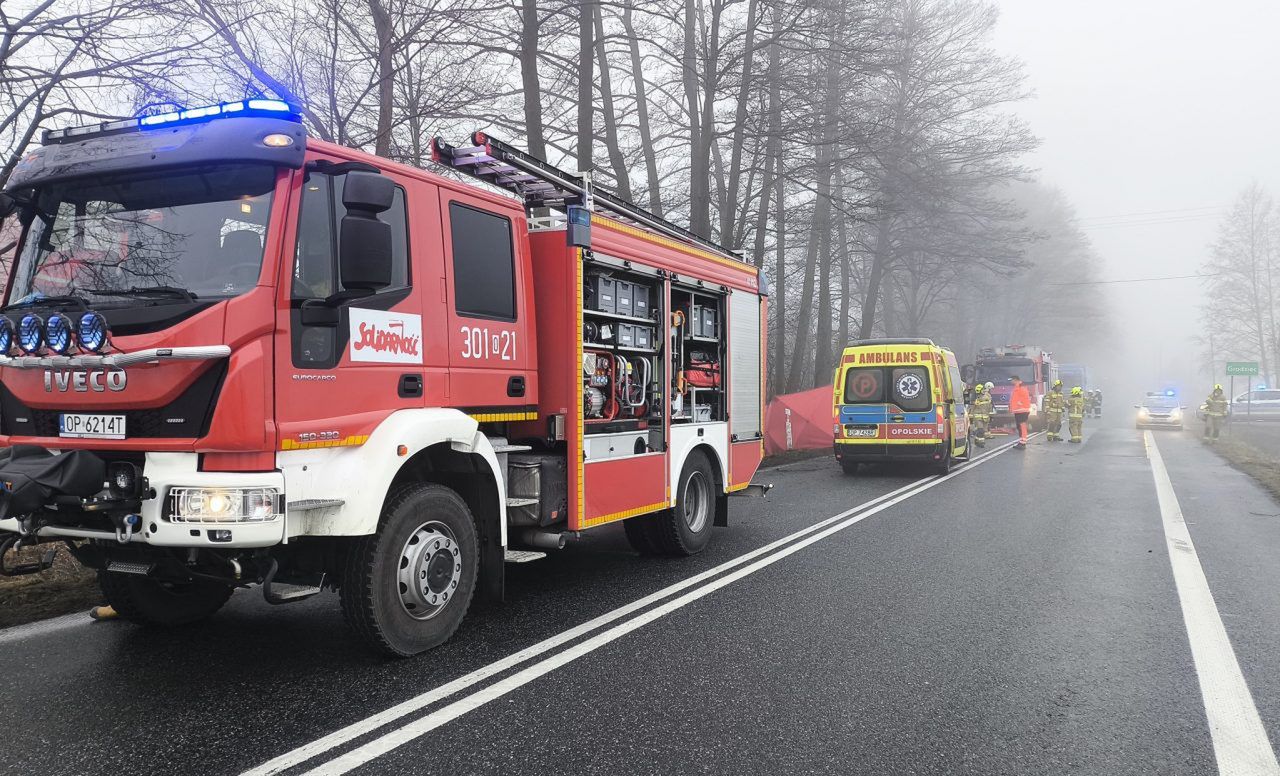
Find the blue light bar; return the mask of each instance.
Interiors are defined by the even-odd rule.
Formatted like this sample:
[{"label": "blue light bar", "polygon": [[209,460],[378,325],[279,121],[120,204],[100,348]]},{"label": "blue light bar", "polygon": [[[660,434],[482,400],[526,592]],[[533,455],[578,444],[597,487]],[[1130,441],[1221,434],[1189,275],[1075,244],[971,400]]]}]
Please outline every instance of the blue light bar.
[{"label": "blue light bar", "polygon": [[283,101],[270,99],[251,99],[246,101],[233,102],[140,117],[137,120],[140,127],[148,127],[195,121],[233,114],[238,115],[267,115],[300,120],[300,110]]},{"label": "blue light bar", "polygon": [[254,116],[277,118],[301,123],[301,113],[299,108],[281,100],[262,98],[252,99],[142,116],[115,121],[56,130],[46,130],[43,137],[44,144],[54,143],[93,136],[203,122],[222,117]]},{"label": "blue light bar", "polygon": [[1176,394],[1175,390],[1169,389],[1164,393],[1168,397],[1174,397]]}]

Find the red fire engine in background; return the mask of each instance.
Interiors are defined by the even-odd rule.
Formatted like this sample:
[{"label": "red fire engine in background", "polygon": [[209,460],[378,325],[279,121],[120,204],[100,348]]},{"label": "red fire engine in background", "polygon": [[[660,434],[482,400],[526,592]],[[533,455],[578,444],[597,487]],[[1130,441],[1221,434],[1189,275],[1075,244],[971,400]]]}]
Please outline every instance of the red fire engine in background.
[{"label": "red fire engine in background", "polygon": [[[462,148],[434,141],[435,162],[508,191],[509,195],[307,137],[294,109],[272,100],[249,101],[54,132],[15,169],[5,193],[25,232],[0,319],[0,536],[0,559],[17,545],[64,541],[81,562],[96,568],[107,600],[126,618],[149,623],[185,623],[213,614],[237,586],[260,582],[267,600],[278,604],[337,587],[348,622],[376,648],[398,656],[420,652],[449,638],[477,591],[500,597],[504,563],[534,559],[588,529],[620,521],[641,553],[687,555],[704,549],[713,525],[726,524],[728,495],[748,489],[762,456],[763,355],[767,291],[762,274],[732,253],[479,132]],[[39,572],[39,563],[0,566],[5,573]]]},{"label": "red fire engine in background", "polygon": [[975,382],[980,383],[992,382],[993,413],[991,421],[993,427],[1012,427],[1014,420],[1009,405],[1013,376],[1020,377],[1031,395],[1032,407],[1029,424],[1036,431],[1044,429],[1045,420],[1042,410],[1044,397],[1052,383],[1057,377],[1057,367],[1050,352],[1037,346],[1019,345],[1009,345],[1002,347],[984,348],[979,352],[975,367]]}]

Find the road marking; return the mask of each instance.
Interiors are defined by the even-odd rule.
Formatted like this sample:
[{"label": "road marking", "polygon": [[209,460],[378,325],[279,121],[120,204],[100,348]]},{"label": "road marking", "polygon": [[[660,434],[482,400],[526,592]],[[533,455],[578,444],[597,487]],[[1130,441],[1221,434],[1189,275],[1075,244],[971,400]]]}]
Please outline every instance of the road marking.
[{"label": "road marking", "polygon": [[1152,468],[1168,551],[1202,695],[1219,771],[1224,776],[1280,776],[1280,768],[1237,660],[1209,587],[1170,479],[1152,432],[1144,431],[1144,439]]},{"label": "road marking", "polygon": [[69,614],[24,625],[11,627],[0,631],[0,645],[13,643],[37,636],[44,635],[80,626],[88,625],[93,622],[86,612],[82,612]]},{"label": "road marking", "polygon": [[743,567],[640,614],[507,677],[352,750],[307,772],[309,776],[342,774],[419,737],[637,629],[865,519],[959,475],[1013,448],[1011,443],[975,458],[947,475],[926,477],[845,511],[577,627],[371,717],[340,730],[246,772],[243,776],[267,776],[300,764],[353,739],[543,653],[739,565]]},{"label": "road marking", "polygon": [[925,477],[777,540],[572,628],[383,711],[333,732],[315,741],[279,756],[243,774],[243,776],[270,776],[296,766],[321,754],[509,669],[716,575],[758,557],[802,536],[809,534],[860,510],[868,508],[909,490],[931,479]]}]

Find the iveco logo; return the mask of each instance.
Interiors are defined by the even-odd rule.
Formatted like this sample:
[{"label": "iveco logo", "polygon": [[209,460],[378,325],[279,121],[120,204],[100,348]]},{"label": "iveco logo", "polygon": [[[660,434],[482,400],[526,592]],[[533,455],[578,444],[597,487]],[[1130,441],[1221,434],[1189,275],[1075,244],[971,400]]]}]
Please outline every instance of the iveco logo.
[{"label": "iveco logo", "polygon": [[47,392],[73,390],[77,392],[103,392],[108,391],[119,392],[125,389],[127,381],[127,373],[120,370],[56,371],[44,370],[44,387]]}]

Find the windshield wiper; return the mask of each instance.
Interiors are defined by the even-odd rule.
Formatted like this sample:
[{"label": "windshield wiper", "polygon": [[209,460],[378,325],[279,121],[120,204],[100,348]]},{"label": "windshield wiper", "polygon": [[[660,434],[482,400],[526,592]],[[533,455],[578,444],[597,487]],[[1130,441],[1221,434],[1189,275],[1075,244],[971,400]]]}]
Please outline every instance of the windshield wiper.
[{"label": "windshield wiper", "polygon": [[83,298],[73,295],[38,295],[27,297],[4,306],[0,310],[9,310],[27,307],[35,307],[42,306],[59,307],[72,305],[86,311],[88,310],[88,304]]},{"label": "windshield wiper", "polygon": [[88,293],[103,296],[138,297],[150,296],[174,298],[193,303],[197,301],[197,296],[189,290],[180,287],[170,286],[136,287],[125,289],[85,289]]}]

